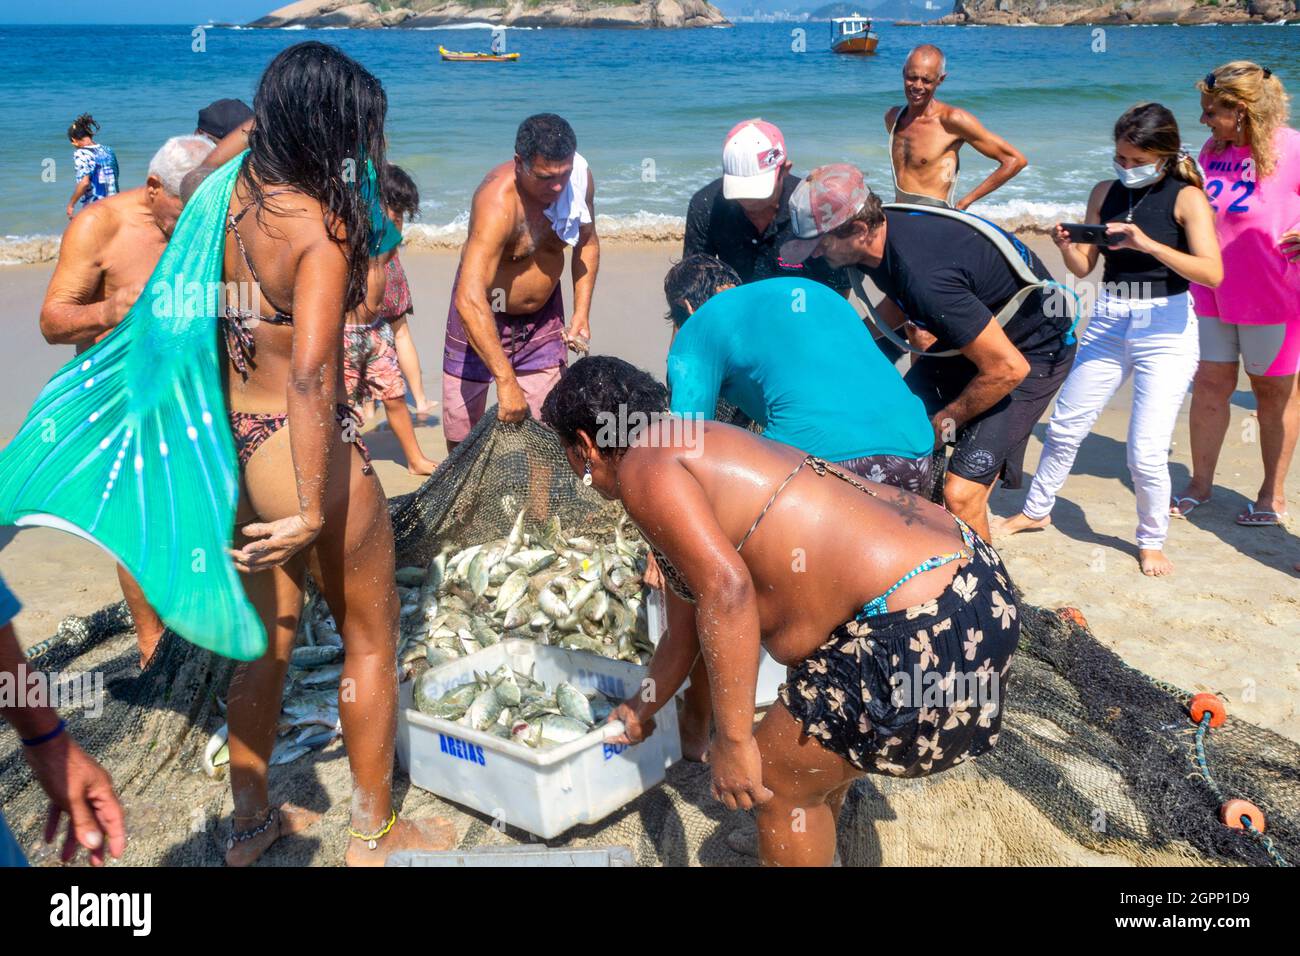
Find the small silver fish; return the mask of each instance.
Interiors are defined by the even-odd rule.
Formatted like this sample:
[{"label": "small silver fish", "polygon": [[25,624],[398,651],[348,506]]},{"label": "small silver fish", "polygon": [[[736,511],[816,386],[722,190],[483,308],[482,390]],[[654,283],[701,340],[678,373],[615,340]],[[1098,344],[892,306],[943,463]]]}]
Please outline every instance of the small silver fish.
[{"label": "small silver fish", "polygon": [[290,763],[311,752],[312,748],[283,740],[275,745],[269,761],[270,766],[284,765]]},{"label": "small silver fish", "polygon": [[337,659],[342,652],[341,648],[325,645],[295,647],[291,653],[290,664],[298,668],[308,669],[320,667],[331,663]]},{"label": "small silver fish", "polygon": [[214,778],[218,776],[217,768],[229,762],[228,739],[228,726],[223,724],[210,738],[205,748],[202,759],[202,766],[207,775]]},{"label": "small silver fish", "polygon": [[547,714],[538,721],[541,729],[540,738],[541,743],[561,744],[576,740],[586,735],[589,731],[589,727],[580,721],[564,715]]},{"label": "small silver fish", "polygon": [[556,689],[556,700],[563,714],[590,726],[594,721],[591,706],[587,698],[578,688],[567,682],[561,682]]},{"label": "small silver fish", "polygon": [[309,671],[297,681],[300,686],[307,687],[338,684],[340,680],[343,668],[343,664],[334,664]]},{"label": "small silver fish", "polygon": [[480,692],[474,699],[465,716],[467,724],[474,729],[483,730],[498,719],[504,707],[503,703],[493,688],[489,687]]},{"label": "small silver fish", "polygon": [[417,587],[424,582],[426,575],[425,569],[412,566],[408,566],[397,569],[395,577],[398,585],[404,587]]}]

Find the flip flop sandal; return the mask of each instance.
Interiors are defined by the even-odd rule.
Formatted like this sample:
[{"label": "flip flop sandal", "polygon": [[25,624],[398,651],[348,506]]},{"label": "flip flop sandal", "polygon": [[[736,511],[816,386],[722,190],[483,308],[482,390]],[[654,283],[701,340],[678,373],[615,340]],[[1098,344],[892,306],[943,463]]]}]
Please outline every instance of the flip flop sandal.
[{"label": "flip flop sandal", "polygon": [[1268,510],[1257,510],[1253,504],[1247,504],[1246,510],[1237,517],[1236,523],[1241,526],[1257,526],[1261,527],[1276,526],[1284,526],[1288,520],[1289,516],[1285,511],[1280,513]]},{"label": "flip flop sandal", "polygon": [[[1171,516],[1175,518],[1186,518],[1197,508],[1209,502],[1210,498],[1200,499],[1190,496],[1175,496],[1172,500],[1170,510]],[[1191,507],[1187,508],[1183,511],[1183,502],[1192,502]]]}]

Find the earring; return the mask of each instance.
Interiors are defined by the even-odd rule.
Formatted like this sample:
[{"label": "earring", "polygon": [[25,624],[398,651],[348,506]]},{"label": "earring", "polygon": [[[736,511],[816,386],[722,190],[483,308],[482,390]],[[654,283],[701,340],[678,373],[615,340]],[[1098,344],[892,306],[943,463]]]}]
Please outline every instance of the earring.
[{"label": "earring", "polygon": [[589,459],[585,461],[584,472],[581,480],[584,486],[589,487],[593,484],[593,480],[590,461]]}]

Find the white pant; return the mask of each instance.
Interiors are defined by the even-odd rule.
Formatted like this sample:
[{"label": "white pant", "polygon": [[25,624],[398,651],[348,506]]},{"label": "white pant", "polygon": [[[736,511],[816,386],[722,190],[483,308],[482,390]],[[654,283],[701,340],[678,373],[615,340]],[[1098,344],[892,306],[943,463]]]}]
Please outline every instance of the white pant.
[{"label": "white pant", "polygon": [[1100,294],[1072,369],[1061,390],[1048,429],[1042,455],[1022,512],[1031,519],[1049,515],[1072,467],[1079,448],[1102,410],[1129,374],[1133,373],[1133,405],[1127,440],[1127,458],[1136,493],[1138,515],[1137,542],[1141,549],[1163,548],[1170,521],[1171,482],[1168,469],[1169,440],[1199,360],[1198,323],[1188,293],[1146,301],[1114,298]]}]

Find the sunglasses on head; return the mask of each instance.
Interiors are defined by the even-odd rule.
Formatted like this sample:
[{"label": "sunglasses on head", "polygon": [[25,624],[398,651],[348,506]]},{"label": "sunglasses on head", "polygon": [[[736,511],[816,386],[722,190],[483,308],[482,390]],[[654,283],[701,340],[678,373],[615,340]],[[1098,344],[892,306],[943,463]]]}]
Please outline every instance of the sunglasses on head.
[{"label": "sunglasses on head", "polygon": [[[1211,72],[1205,76],[1204,83],[1207,89],[1214,89],[1216,85],[1217,79],[1215,72]],[[1266,80],[1272,77],[1272,71],[1268,68],[1261,68],[1264,80]]]}]

